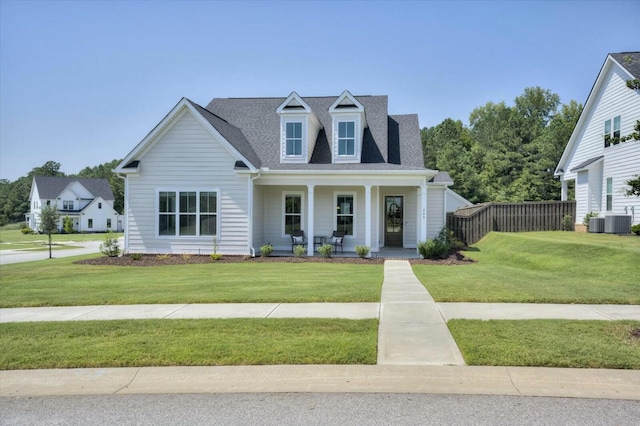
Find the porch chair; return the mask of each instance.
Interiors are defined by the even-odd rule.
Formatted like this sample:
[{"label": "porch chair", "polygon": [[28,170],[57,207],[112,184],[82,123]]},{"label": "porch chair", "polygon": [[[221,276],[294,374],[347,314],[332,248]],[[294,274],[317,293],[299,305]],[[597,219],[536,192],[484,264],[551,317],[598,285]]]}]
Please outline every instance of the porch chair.
[{"label": "porch chair", "polygon": [[334,253],[337,253],[337,248],[340,247],[341,251],[341,253],[344,253],[343,248],[343,244],[345,233],[342,231],[333,231],[332,236],[328,238],[326,242],[334,246]]},{"label": "porch chair", "polygon": [[291,233],[292,253],[294,250],[295,246],[299,245],[306,246],[307,244],[307,240],[304,234],[304,230],[296,230]]}]

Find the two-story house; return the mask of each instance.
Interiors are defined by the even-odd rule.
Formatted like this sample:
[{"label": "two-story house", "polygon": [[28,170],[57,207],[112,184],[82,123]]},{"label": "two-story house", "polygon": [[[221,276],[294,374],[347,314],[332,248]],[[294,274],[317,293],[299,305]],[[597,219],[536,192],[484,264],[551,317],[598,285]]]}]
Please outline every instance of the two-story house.
[{"label": "two-story house", "polygon": [[581,226],[584,218],[588,213],[596,213],[601,216],[614,215],[631,215],[633,224],[640,224],[640,198],[625,196],[625,190],[629,188],[626,182],[640,174],[640,141],[634,140],[623,141],[624,137],[633,133],[640,116],[640,89],[634,88],[633,81],[640,78],[640,51],[639,52],[613,53],[608,55],[589,95],[582,113],[564,151],[555,173],[562,181],[562,200],[568,199],[570,185],[574,187],[577,211],[575,221],[577,226]]},{"label": "two-story house", "polygon": [[[291,250],[291,232],[302,230],[310,239],[330,235],[334,231],[345,232],[344,249],[353,251],[356,245],[367,245],[375,253],[383,247],[415,248],[418,242],[434,237],[445,225],[446,212],[468,203],[447,187],[453,184],[448,174],[425,168],[417,115],[389,115],[387,96],[354,96],[346,90],[339,96],[301,98],[295,91],[285,98],[215,98],[204,108],[185,98],[132,150],[115,170],[125,178],[125,251],[152,253],[212,253],[214,239],[218,253],[244,255],[253,254],[268,241],[278,250]],[[310,243],[306,249],[313,256],[314,245]]]},{"label": "two-story house", "polygon": [[35,230],[39,229],[41,211],[44,206],[52,205],[57,208],[59,215],[58,229],[63,230],[63,223],[66,217],[73,219],[73,229],[78,232],[104,232],[110,230],[115,232],[123,230],[122,216],[113,208],[115,199],[107,179],[37,176],[33,178],[29,200],[30,204],[30,211],[26,215],[26,222],[29,227]]}]

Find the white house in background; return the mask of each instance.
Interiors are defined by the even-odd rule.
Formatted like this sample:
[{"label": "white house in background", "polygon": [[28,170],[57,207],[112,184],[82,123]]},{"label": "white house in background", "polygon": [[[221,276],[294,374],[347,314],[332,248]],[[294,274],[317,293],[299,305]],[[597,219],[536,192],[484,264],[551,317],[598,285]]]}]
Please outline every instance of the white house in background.
[{"label": "white house in background", "polygon": [[114,197],[108,181],[106,179],[36,176],[33,180],[30,195],[30,212],[25,215],[27,224],[31,229],[38,229],[41,209],[46,205],[56,205],[60,217],[59,222],[59,230],[63,230],[63,222],[66,217],[73,219],[74,229],[79,232],[104,232],[110,230],[118,232],[123,230],[123,219],[114,208]]},{"label": "white house in background", "polygon": [[388,115],[387,96],[354,96],[347,91],[338,96],[301,98],[296,92],[282,98],[215,98],[204,108],[185,98],[179,101],[163,120],[132,150],[115,170],[125,178],[125,252],[162,253],[211,253],[214,239],[220,254],[250,255],[269,241],[276,250],[291,250],[291,232],[303,230],[308,239],[308,255],[314,255],[313,237],[331,236],[334,230],[344,232],[344,250],[353,251],[356,245],[367,245],[376,253],[383,247],[415,248],[418,242],[434,236],[445,226],[446,212],[467,201],[458,196],[449,196],[448,186],[453,184],[448,174],[425,168],[417,115]]},{"label": "white house in background", "polygon": [[576,224],[582,224],[584,216],[591,212],[599,213],[600,216],[614,215],[633,215],[632,224],[640,224],[640,198],[624,196],[627,181],[640,174],[640,141],[629,140],[625,142],[617,143],[619,138],[633,133],[636,123],[640,118],[640,90],[628,88],[626,81],[640,78],[640,51],[639,52],[613,53],[608,55],[591,91],[582,113],[566,147],[555,172],[562,182],[562,200],[567,200],[569,182],[575,184],[575,196],[577,205]]}]

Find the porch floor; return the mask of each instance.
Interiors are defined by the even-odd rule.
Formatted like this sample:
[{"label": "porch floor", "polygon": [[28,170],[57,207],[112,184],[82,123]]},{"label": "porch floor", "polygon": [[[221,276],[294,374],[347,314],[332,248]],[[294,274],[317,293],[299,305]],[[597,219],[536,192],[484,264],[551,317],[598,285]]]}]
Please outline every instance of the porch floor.
[{"label": "porch floor", "polygon": [[[380,248],[380,252],[371,252],[371,258],[398,259],[403,259],[401,260],[421,258],[421,255],[417,252],[415,248]],[[291,251],[281,250],[274,250],[271,254],[272,257],[293,257],[294,255]],[[332,253],[332,257],[340,258],[347,257],[358,257],[358,255],[354,252],[345,251],[344,253]],[[316,251],[315,256],[320,256]]]}]

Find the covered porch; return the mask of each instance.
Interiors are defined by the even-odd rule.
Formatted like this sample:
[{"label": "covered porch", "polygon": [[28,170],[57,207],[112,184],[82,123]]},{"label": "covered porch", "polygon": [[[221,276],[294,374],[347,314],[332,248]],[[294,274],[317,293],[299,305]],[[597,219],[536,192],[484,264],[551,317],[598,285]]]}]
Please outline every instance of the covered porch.
[{"label": "covered porch", "polygon": [[[252,190],[253,201],[251,240],[255,251],[258,255],[262,245],[269,243],[274,247],[273,256],[293,256],[293,248],[291,236],[292,231],[303,231],[306,238],[306,256],[318,256],[317,248],[336,231],[344,233],[343,244],[333,256],[356,256],[355,246],[368,246],[372,257],[406,258],[419,257],[416,251],[417,244],[436,234],[444,224],[444,186],[431,189],[422,170],[419,175],[398,177],[391,175],[386,177],[340,176],[318,176],[295,179],[288,177],[263,176],[255,180]],[[430,219],[428,212],[435,212]],[[301,183],[292,186],[292,181]]]}]

